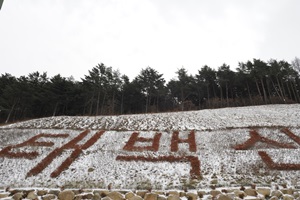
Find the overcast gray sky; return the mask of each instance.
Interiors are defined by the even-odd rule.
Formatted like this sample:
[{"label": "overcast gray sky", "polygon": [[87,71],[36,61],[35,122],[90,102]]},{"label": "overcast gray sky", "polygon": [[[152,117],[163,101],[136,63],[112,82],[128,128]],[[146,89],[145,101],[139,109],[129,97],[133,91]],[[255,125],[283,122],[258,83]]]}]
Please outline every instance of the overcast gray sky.
[{"label": "overcast gray sky", "polygon": [[17,77],[31,73],[35,71],[47,72],[50,77],[59,73],[65,77],[73,76],[78,80],[88,74],[88,70],[100,63],[110,66],[133,79],[144,68],[149,66],[164,74],[164,78],[168,80],[176,76],[175,72],[183,66],[193,75],[205,64],[216,69],[224,63],[229,64],[233,70],[238,66],[238,62],[244,62],[253,58],[259,58],[267,61],[271,58],[289,61],[300,55],[300,0],[294,0],[133,0],[4,0],[0,15],[0,74],[9,73]]}]

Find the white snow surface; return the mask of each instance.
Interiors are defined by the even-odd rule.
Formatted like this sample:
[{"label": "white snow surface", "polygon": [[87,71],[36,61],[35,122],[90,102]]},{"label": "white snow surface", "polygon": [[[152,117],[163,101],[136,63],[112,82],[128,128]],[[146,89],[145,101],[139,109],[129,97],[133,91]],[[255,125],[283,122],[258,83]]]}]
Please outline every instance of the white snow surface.
[{"label": "white snow surface", "polygon": [[[184,112],[114,116],[80,117],[72,117],[66,116],[43,118],[8,125],[0,127],[0,187],[35,187],[98,188],[106,188],[110,183],[114,189],[158,189],[209,188],[212,184],[222,187],[231,187],[254,184],[262,186],[269,186],[277,184],[286,184],[300,187],[300,151],[299,144],[292,138],[282,132],[282,128],[288,128],[295,136],[300,138],[300,104],[294,104],[290,105],[272,105],[218,109]],[[26,177],[27,173],[52,152],[75,138],[86,129],[91,130],[86,137],[76,144],[81,147],[100,130],[104,130],[103,135],[88,148],[84,149],[68,168],[62,171],[58,177],[51,178],[50,174],[62,164],[75,150],[71,148],[66,149],[37,175]],[[191,163],[185,159],[177,162],[162,161],[158,162],[146,161],[128,161],[118,160],[117,156],[136,156],[158,158],[169,156],[188,158],[193,157],[199,159],[201,176],[197,179],[191,177]],[[153,138],[155,134],[162,133],[157,151],[143,149],[130,151],[123,148],[135,132],[139,133],[139,137],[148,138]],[[235,150],[234,146],[244,143],[249,139],[251,130],[256,130],[260,136],[279,143],[294,145],[293,149],[280,147],[260,141],[249,148],[242,150]],[[67,138],[50,138],[40,137],[37,142],[52,141],[54,146],[32,146],[14,147],[14,145],[20,144],[41,133],[55,134],[68,134]],[[275,163],[281,163],[299,165],[299,169],[289,170],[270,169],[258,154],[259,151],[266,152]],[[183,142],[193,130],[195,134],[196,152],[191,151],[188,143],[184,142],[178,143],[178,151],[171,151],[172,137],[175,131],[179,131],[179,137]],[[10,152],[30,152],[37,151],[39,155],[32,159],[7,157],[3,154],[4,148],[12,146]],[[137,147],[146,147],[152,145],[152,140],[147,141],[138,141],[133,145]]]}]

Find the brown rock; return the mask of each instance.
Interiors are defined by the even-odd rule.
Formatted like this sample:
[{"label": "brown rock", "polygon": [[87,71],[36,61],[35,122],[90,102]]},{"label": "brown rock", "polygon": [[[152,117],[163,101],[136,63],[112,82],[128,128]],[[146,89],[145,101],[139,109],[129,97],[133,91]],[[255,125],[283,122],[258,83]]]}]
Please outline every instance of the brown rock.
[{"label": "brown rock", "polygon": [[143,198],[137,195],[135,196],[134,196],[128,199],[129,200],[143,200]]},{"label": "brown rock", "polygon": [[180,200],[180,199],[179,195],[170,194],[172,195],[168,195],[167,200]]},{"label": "brown rock", "polygon": [[110,192],[107,196],[111,198],[113,200],[124,200],[125,199],[124,195],[116,191],[112,191],[114,192]]},{"label": "brown rock", "polygon": [[2,193],[0,193],[0,198],[4,198],[8,197],[10,193],[6,192]]},{"label": "brown rock", "polygon": [[231,199],[228,195],[224,194],[219,194],[216,198],[216,200],[231,200]]},{"label": "brown rock", "polygon": [[143,198],[145,197],[143,196],[147,195],[145,194],[149,192],[145,190],[140,190],[136,192],[137,195]]},{"label": "brown rock", "polygon": [[246,196],[248,195],[246,194],[245,193],[245,192],[241,190],[234,190],[234,192],[235,196],[241,198],[242,199]]},{"label": "brown rock", "polygon": [[185,194],[187,195],[185,196],[189,199],[187,200],[197,200],[198,199],[198,195],[194,193],[189,192]]},{"label": "brown rock", "polygon": [[279,198],[281,198],[282,194],[283,195],[281,191],[277,190],[273,190],[275,191],[272,191],[270,196],[272,197],[275,196]]},{"label": "brown rock", "polygon": [[281,189],[281,191],[284,195],[285,194],[293,195],[294,191],[292,188],[285,188]]},{"label": "brown rock", "polygon": [[180,197],[185,197],[186,196],[186,192],[180,191],[179,194]]},{"label": "brown rock", "polygon": [[42,195],[42,200],[50,200],[55,199],[58,197],[56,195],[52,194],[47,194],[43,196]]},{"label": "brown rock", "polygon": [[92,199],[93,200],[100,200],[101,198],[101,196],[97,193],[95,193]]},{"label": "brown rock", "polygon": [[169,191],[168,193],[168,197],[170,195],[180,196],[179,192],[177,191]]},{"label": "brown rock", "polygon": [[90,193],[86,193],[82,194],[82,198],[85,199],[93,199],[94,195],[93,193],[89,192]]},{"label": "brown rock", "polygon": [[135,196],[136,195],[132,192],[127,192],[125,195],[125,199],[129,199]]},{"label": "brown rock", "polygon": [[204,191],[203,191],[198,191],[197,193],[199,197],[200,198],[204,198],[202,197],[208,193]]},{"label": "brown rock", "polygon": [[15,200],[21,200],[23,197],[23,193],[21,192],[17,192],[19,193],[15,193],[12,198]]},{"label": "brown rock", "polygon": [[278,200],[279,198],[277,196],[273,196],[268,200]]},{"label": "brown rock", "polygon": [[257,196],[257,194],[256,190],[251,188],[248,188],[244,190],[245,194],[247,194],[247,196]]},{"label": "brown rock", "polygon": [[167,197],[163,195],[158,195],[158,196],[157,200],[167,200]]},{"label": "brown rock", "polygon": [[158,190],[154,190],[151,192],[159,195],[165,195],[165,192],[163,191]]},{"label": "brown rock", "polygon": [[35,191],[32,191],[27,194],[27,199],[32,199],[30,200],[38,199],[38,198]]},{"label": "brown rock", "polygon": [[158,194],[152,193],[147,193],[144,198],[144,200],[157,200],[158,196]]},{"label": "brown rock", "polygon": [[264,187],[259,187],[256,189],[257,193],[258,193],[264,196],[265,197],[266,197],[270,196],[271,192],[271,189],[266,187],[262,188]]},{"label": "brown rock", "polygon": [[59,195],[60,191],[61,190],[51,190],[47,193],[49,194],[53,194],[57,196]]},{"label": "brown rock", "polygon": [[106,196],[111,192],[108,190],[94,190],[93,192],[94,196],[95,194],[99,194],[101,196],[99,197],[103,197],[102,198]]},{"label": "brown rock", "polygon": [[76,196],[75,194],[74,200],[81,200],[82,199],[82,195],[78,194]]},{"label": "brown rock", "polygon": [[218,195],[222,193],[218,190],[211,190],[210,193],[213,197],[214,198],[218,196]]},{"label": "brown rock", "polygon": [[47,194],[49,192],[46,190],[38,190],[37,193],[38,196],[42,196]]},{"label": "brown rock", "polygon": [[58,199],[61,200],[73,200],[75,196],[74,192],[70,190],[65,190],[61,192],[60,192],[58,196]]},{"label": "brown rock", "polygon": [[19,190],[15,189],[13,190],[9,190],[10,194],[10,196],[12,196],[17,193],[23,193],[23,190]]},{"label": "brown rock", "polygon": [[286,194],[284,194],[282,198],[284,200],[294,200],[295,199],[292,195]]},{"label": "brown rock", "polygon": [[112,200],[110,197],[106,196],[102,198],[100,199],[102,200]]}]

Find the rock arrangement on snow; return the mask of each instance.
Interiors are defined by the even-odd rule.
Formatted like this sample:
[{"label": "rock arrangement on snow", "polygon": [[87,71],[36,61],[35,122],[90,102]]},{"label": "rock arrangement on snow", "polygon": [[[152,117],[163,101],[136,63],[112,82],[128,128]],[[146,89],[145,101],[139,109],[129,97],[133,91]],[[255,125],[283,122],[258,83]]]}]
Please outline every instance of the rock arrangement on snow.
[{"label": "rock arrangement on snow", "polygon": [[[199,188],[228,188],[253,185],[259,186],[255,190],[264,186],[285,185],[289,188],[300,188],[300,104],[292,105],[275,105],[186,112],[140,115],[93,117],[56,117],[40,119],[0,127],[0,188],[44,187],[49,188],[107,188],[107,185],[113,185],[113,189],[118,190],[128,189],[133,190],[146,189],[150,191],[160,190],[164,191],[175,190],[195,190]],[[225,198],[230,192],[224,190],[221,196]],[[182,196],[181,198],[191,199],[192,197]],[[165,193],[161,198],[169,198]],[[207,198],[212,198],[209,194],[205,194]],[[100,195],[101,199],[109,197]],[[240,198],[247,197],[243,193]],[[54,198],[60,198],[57,193]]]},{"label": "rock arrangement on snow", "polygon": [[140,190],[133,191],[131,190],[116,190],[94,189],[18,189],[12,189],[0,190],[0,199],[12,199],[16,200],[27,199],[35,200],[36,199],[49,200],[53,199],[66,200],[79,200],[83,199],[92,200],[184,200],[211,199],[220,200],[243,199],[262,200],[266,199],[277,200],[279,199],[288,200],[300,199],[300,189],[281,187],[281,188],[259,187],[253,185],[250,187],[241,186],[240,188],[214,188],[212,185],[212,188],[208,190],[176,190],[162,191]]}]

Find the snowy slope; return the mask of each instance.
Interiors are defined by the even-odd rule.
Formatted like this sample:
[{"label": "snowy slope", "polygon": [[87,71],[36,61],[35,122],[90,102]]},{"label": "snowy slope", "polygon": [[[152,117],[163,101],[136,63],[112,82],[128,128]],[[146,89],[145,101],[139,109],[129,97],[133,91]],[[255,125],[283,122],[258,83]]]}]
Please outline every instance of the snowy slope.
[{"label": "snowy slope", "polygon": [[[291,105],[275,105],[220,109],[185,112],[137,115],[86,117],[54,117],[38,119],[0,127],[0,187],[74,187],[105,188],[111,183],[113,188],[132,189],[148,188],[159,189],[207,188],[211,185],[224,186],[235,186],[255,184],[259,185],[286,184],[295,186],[300,184],[300,154],[299,150],[300,132],[300,104]],[[55,178],[51,174],[57,171],[70,162]],[[271,168],[265,155],[272,159],[275,168]],[[31,170],[43,167],[38,173],[29,175]],[[22,155],[28,155],[33,152],[37,153],[30,158]],[[176,142],[178,149],[172,149]],[[44,162],[52,156],[52,161]],[[242,145],[242,149],[238,149],[237,145]],[[92,130],[84,134],[87,129]]]}]

